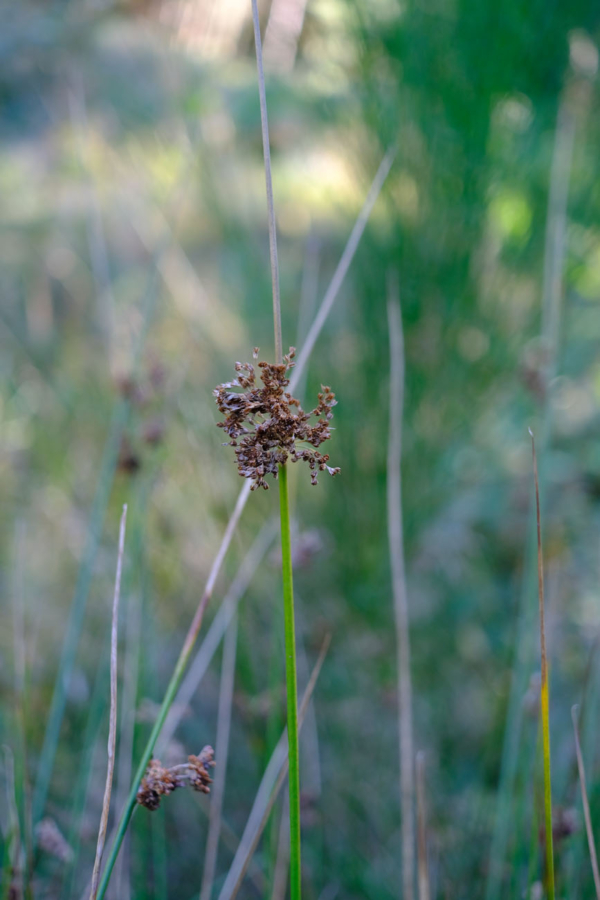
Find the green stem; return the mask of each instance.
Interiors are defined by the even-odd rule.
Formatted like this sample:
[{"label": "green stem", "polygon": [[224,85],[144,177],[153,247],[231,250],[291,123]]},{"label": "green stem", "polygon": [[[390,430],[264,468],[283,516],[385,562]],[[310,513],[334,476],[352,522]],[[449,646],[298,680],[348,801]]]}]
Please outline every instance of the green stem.
[{"label": "green stem", "polygon": [[555,886],[554,863],[551,782],[550,739],[549,718],[549,696],[547,667],[543,665],[542,674],[541,703],[543,738],[544,784],[544,799],[545,813],[547,888],[548,900],[555,900]]},{"label": "green stem", "polygon": [[289,755],[289,772],[290,862],[291,900],[301,900],[300,805],[298,731],[297,694],[297,677],[293,585],[287,469],[283,464],[279,470],[279,484],[284,611],[286,671],[288,751]]},{"label": "green stem", "polygon": [[548,900],[555,900],[555,884],[552,817],[550,732],[549,711],[549,684],[545,629],[544,592],[543,561],[538,471],[534,437],[530,428],[531,436],[536,508],[538,563],[538,583],[540,634],[541,658],[541,715],[543,746],[545,822],[546,836],[546,884]]}]

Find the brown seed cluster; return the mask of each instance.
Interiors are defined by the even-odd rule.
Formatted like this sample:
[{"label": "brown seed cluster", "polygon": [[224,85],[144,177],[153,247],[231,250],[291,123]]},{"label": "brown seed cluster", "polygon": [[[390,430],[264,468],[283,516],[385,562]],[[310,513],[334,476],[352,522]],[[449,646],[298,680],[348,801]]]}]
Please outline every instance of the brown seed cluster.
[{"label": "brown seed cluster", "polygon": [[209,794],[211,781],[209,769],[215,766],[214,757],[214,750],[208,745],[203,748],[198,756],[190,755],[187,763],[166,768],[158,759],[151,759],[149,763],[137,793],[137,803],[152,811],[158,808],[162,797],[168,795],[178,788],[188,786],[197,791]]},{"label": "brown seed cluster", "polygon": [[[235,363],[235,369],[238,374],[235,380],[220,385],[214,390],[217,406],[226,419],[218,424],[230,438],[229,445],[234,447],[240,476],[252,479],[252,490],[262,487],[268,489],[266,477],[269,473],[277,480],[279,466],[285,464],[289,457],[293,463],[303,459],[310,466],[312,484],[316,484],[318,472],[327,470],[333,477],[341,470],[327,465],[330,456],[300,445],[307,444],[316,449],[331,436],[330,422],[336,402],[335,395],[327,385],[318,395],[318,405],[309,413],[303,411],[298,400],[285,390],[289,384],[287,373],[293,366],[295,348],[291,348],[281,365],[259,362],[261,386],[257,385],[255,367],[249,363]],[[308,424],[312,417],[318,417],[315,425]],[[258,357],[258,348],[254,349],[254,359]]]}]

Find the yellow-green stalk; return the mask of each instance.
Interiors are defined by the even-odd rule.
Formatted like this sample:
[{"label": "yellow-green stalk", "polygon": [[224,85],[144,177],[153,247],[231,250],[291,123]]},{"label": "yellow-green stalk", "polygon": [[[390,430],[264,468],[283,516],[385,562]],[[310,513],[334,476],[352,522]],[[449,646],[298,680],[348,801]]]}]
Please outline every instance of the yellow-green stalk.
[{"label": "yellow-green stalk", "polygon": [[551,774],[550,732],[549,713],[549,690],[548,667],[545,636],[543,564],[538,472],[534,436],[530,429],[532,444],[533,467],[535,488],[537,533],[538,563],[538,587],[541,655],[541,711],[544,777],[544,796],[546,847],[546,887],[549,900],[555,900],[555,890],[552,815]]}]

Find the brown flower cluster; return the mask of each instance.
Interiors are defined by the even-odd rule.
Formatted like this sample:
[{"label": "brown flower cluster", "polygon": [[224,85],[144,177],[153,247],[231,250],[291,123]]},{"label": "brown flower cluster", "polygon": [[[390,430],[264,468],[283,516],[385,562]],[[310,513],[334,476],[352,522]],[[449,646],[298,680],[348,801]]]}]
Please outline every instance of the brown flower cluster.
[{"label": "brown flower cluster", "polygon": [[190,785],[194,790],[204,793],[209,793],[212,781],[209,771],[215,764],[214,759],[214,750],[208,745],[203,748],[198,756],[190,755],[187,763],[166,768],[158,759],[151,759],[149,763],[137,793],[137,803],[153,811],[159,807],[161,797],[169,794],[178,788]]},{"label": "brown flower cluster", "polygon": [[[327,465],[330,456],[300,445],[307,444],[316,449],[331,436],[330,421],[333,416],[332,408],[337,404],[334,394],[328,386],[323,386],[315,409],[308,413],[303,411],[298,400],[285,390],[289,384],[287,373],[293,366],[295,348],[291,348],[281,365],[259,362],[261,386],[257,385],[255,369],[251,363],[235,363],[237,379],[220,385],[214,390],[217,406],[226,419],[218,424],[231,439],[229,445],[234,447],[240,475],[252,480],[252,490],[262,487],[268,489],[266,477],[269,473],[277,480],[279,466],[285,464],[289,457],[293,463],[303,459],[310,467],[312,484],[316,484],[318,472],[327,470],[333,477],[341,470]],[[309,420],[317,416],[316,424],[310,425]],[[258,348],[254,349],[254,359],[258,357]]]}]

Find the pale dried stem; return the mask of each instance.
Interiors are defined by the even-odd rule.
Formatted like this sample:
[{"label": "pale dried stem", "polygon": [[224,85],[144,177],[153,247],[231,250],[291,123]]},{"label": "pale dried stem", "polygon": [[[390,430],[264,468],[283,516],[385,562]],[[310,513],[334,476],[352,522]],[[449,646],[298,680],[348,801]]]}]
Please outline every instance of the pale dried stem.
[{"label": "pale dried stem", "polygon": [[580,742],[577,715],[577,707],[575,704],[571,710],[575,741],[576,753],[579,777],[582,797],[582,801],[587,839],[594,880],[595,890],[597,900],[600,900],[600,876],[591,819],[583,756]]},{"label": "pale dried stem", "polygon": [[[287,728],[277,744],[265,771],[255,798],[252,809],[237,851],[217,900],[233,900],[240,888],[251,860],[288,772]],[[298,726],[300,731],[323,663],[330,643],[329,634],[325,640],[305,691],[298,712]]]},{"label": "pale dried stem", "polygon": [[418,856],[418,894],[419,900],[430,900],[430,891],[427,854],[427,822],[425,780],[425,759],[423,751],[419,751],[416,756],[416,783],[418,838],[417,846]]},{"label": "pale dried stem", "polygon": [[[121,707],[121,724],[119,736],[119,748],[116,766],[117,773],[115,797],[115,807],[120,810],[125,803],[132,775],[136,706],[140,663],[142,598],[136,591],[128,598],[127,607],[126,640]],[[119,900],[128,900],[131,896],[130,873],[130,851],[128,837],[126,835],[120,857],[116,864],[114,894]]]},{"label": "pale dried stem", "polygon": [[333,277],[304,343],[295,361],[295,367],[290,382],[289,390],[293,393],[299,382],[303,370],[306,365],[343,282],[354,256],[370,215],[393,163],[397,152],[396,146],[392,146],[385,154],[374,178],[362,208],[358,216]]},{"label": "pale dried stem", "polygon": [[266,94],[262,55],[262,48],[257,0],[252,0],[252,8],[255,42],[258,77],[262,135],[267,201],[271,273],[272,279],[274,331],[275,345],[275,364],[281,364],[283,356],[279,275],[275,216],[273,195]]},{"label": "pale dried stem", "polygon": [[166,720],[157,745],[157,754],[160,758],[174,734],[180,722],[208,668],[213,657],[237,610],[239,603],[248,589],[254,575],[265,556],[275,536],[278,526],[278,521],[274,519],[265,524],[247,553],[198,650],[180,687]]},{"label": "pale dried stem", "polygon": [[117,691],[118,647],[118,616],[124,548],[127,508],[126,503],[123,507],[120,525],[118,554],[112,612],[111,642],[110,685],[110,714],[108,748],[108,761],[107,772],[101,817],[90,894],[90,900],[95,900],[98,890],[100,871],[106,836],[115,762],[115,754],[117,730]]},{"label": "pale dried stem", "polygon": [[390,425],[387,464],[387,496],[388,532],[394,608],[396,627],[399,731],[400,793],[402,836],[402,879],[404,900],[414,900],[414,781],[411,665],[410,656],[409,617],[406,583],[403,538],[401,480],[402,426],[404,395],[404,348],[397,273],[390,273],[388,279],[388,314],[390,349]]}]

